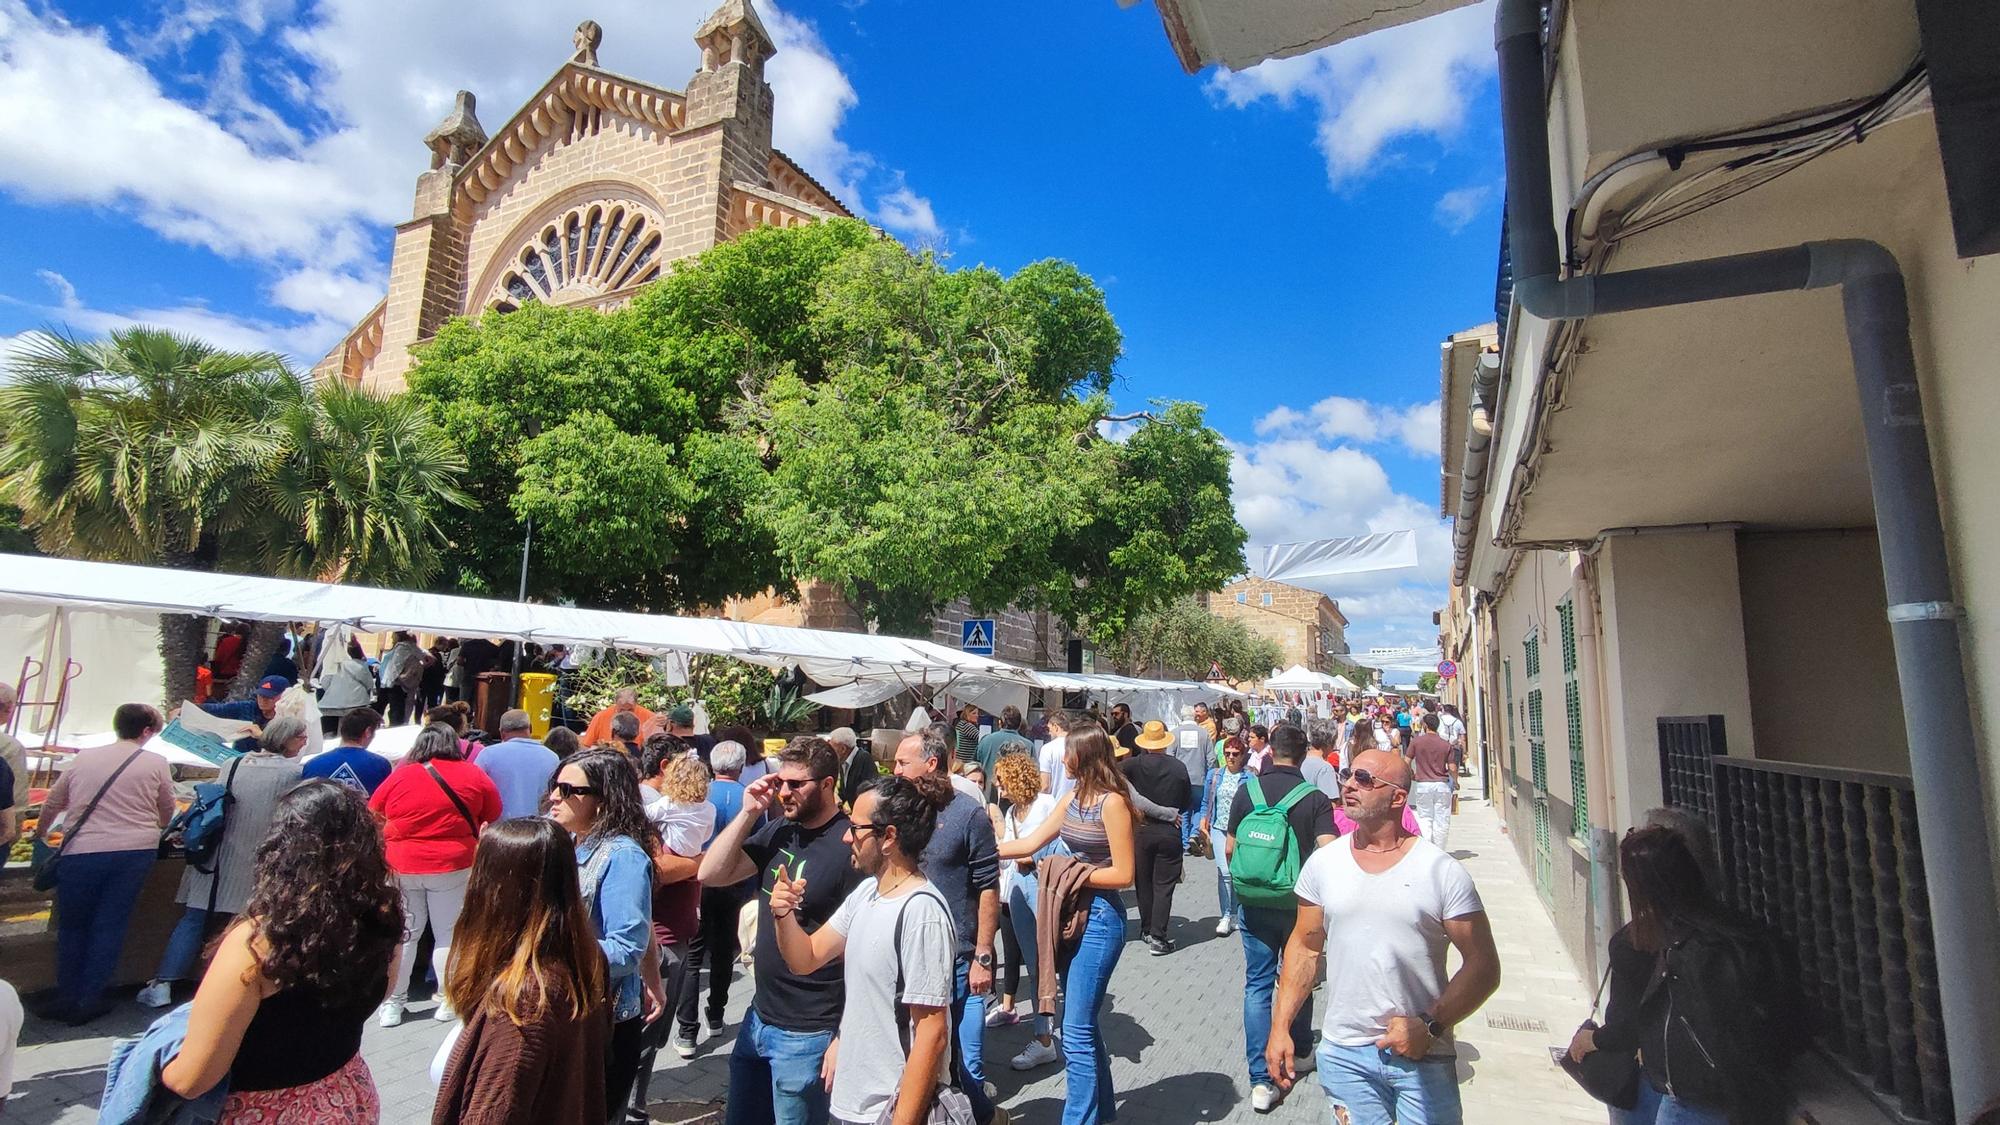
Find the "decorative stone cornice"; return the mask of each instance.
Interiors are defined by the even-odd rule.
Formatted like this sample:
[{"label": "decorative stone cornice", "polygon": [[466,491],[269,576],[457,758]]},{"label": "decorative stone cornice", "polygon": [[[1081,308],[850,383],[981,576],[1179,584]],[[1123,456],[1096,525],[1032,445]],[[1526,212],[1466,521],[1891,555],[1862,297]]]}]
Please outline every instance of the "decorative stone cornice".
[{"label": "decorative stone cornice", "polygon": [[783,151],[774,150],[767,170],[773,189],[778,193],[824,209],[834,215],[842,217],[855,217],[851,211],[828,189]]},{"label": "decorative stone cornice", "polygon": [[368,365],[381,350],[386,319],[387,301],[385,297],[312,369],[316,379],[332,374],[351,384],[359,382],[366,371]]},{"label": "decorative stone cornice", "polygon": [[609,111],[671,133],[684,127],[685,95],[573,61],[565,65],[505,123],[459,172],[455,182],[454,211],[463,217],[506,181],[508,174],[552,137],[576,138],[594,131],[598,123],[593,114]]}]

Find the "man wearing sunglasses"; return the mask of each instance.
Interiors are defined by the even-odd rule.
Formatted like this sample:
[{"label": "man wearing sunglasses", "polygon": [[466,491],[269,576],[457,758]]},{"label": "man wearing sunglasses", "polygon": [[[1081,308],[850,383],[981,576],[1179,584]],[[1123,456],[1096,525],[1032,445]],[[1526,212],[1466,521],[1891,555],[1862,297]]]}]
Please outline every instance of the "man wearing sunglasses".
[{"label": "man wearing sunglasses", "polygon": [[[703,885],[724,886],[758,876],[758,929],[753,953],[755,994],[731,1054],[726,1122],[730,1125],[777,1122],[783,1125],[821,1125],[828,1120],[830,1083],[837,1054],[836,1034],[844,1002],[843,966],[837,959],[809,973],[794,973],[786,964],[777,943],[769,895],[777,877],[805,881],[805,891],[790,913],[808,934],[829,920],[864,877],[853,865],[847,817],[841,813],[836,790],[840,759],[833,745],[815,736],[793,738],[777,758],[777,769],[745,786],[742,810],[711,843],[697,874]],[[779,814],[759,828],[757,823],[774,806]]]},{"label": "man wearing sunglasses", "polygon": [[[1471,878],[1460,863],[1440,848],[1404,830],[1403,815],[1413,777],[1409,764],[1390,752],[1370,750],[1356,754],[1352,768],[1341,770],[1343,809],[1356,826],[1347,838],[1315,851],[1301,869],[1295,890],[1300,904],[1285,956],[1266,1052],[1269,1071],[1288,1090],[1298,1076],[1291,1019],[1312,992],[1322,954],[1327,957],[1326,1014],[1317,1059],[1320,1081],[1331,1101],[1347,1108],[1350,1125],[1458,1125],[1463,1120],[1450,1027],[1474,1013],[1497,988],[1501,967],[1486,914]],[[1463,964],[1446,980],[1446,942],[1458,950]]]}]

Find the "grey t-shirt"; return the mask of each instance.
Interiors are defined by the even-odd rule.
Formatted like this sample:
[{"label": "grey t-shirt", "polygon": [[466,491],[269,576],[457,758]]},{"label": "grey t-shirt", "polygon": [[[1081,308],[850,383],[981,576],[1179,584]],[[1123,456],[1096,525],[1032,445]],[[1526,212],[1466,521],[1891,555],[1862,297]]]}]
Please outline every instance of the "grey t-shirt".
[{"label": "grey t-shirt", "polygon": [[1308,754],[1299,767],[1302,776],[1330,798],[1336,801],[1340,800],[1340,785],[1336,768],[1325,759]]},{"label": "grey t-shirt", "polygon": [[958,940],[958,954],[972,953],[976,937],[978,894],[989,889],[997,892],[999,865],[995,833],[983,802],[961,791],[938,815],[935,831],[921,859],[922,873],[949,906]]},{"label": "grey t-shirt", "polygon": [[[845,1003],[839,1029],[839,1059],[831,1092],[831,1115],[844,1122],[873,1123],[897,1092],[906,1061],[904,1005],[950,1009],[953,991],[956,938],[950,913],[934,888],[920,880],[894,898],[881,898],[876,879],[868,878],[851,893],[827,924],[845,937],[844,969]],[[939,1061],[938,1082],[944,1082],[951,1053],[949,1039]],[[901,957],[898,963],[896,935],[901,928]],[[902,992],[896,990],[900,970]]]}]

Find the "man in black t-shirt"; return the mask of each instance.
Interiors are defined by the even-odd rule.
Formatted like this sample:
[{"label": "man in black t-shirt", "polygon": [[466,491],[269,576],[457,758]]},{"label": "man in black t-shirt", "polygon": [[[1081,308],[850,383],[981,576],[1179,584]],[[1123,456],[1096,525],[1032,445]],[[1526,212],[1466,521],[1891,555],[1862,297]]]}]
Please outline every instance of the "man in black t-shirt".
[{"label": "man in black t-shirt", "polygon": [[[1252,1107],[1257,1112],[1268,1112],[1281,1097],[1263,1056],[1270,1028],[1272,1000],[1280,959],[1297,914],[1295,903],[1289,908],[1241,908],[1241,929],[1246,955],[1245,1035]],[[1257,785],[1266,805],[1277,805],[1299,785],[1312,790],[1288,810],[1286,819],[1297,845],[1301,866],[1316,847],[1331,843],[1336,837],[1332,800],[1306,780],[1300,768],[1308,749],[1308,737],[1300,727],[1284,722],[1269,731],[1268,745],[1273,759],[1260,775],[1246,780],[1234,795],[1225,850],[1233,856],[1236,841],[1234,831],[1254,807],[1248,788]],[[1294,1043],[1311,1043],[1311,1002],[1308,997],[1291,1024]]]},{"label": "man in black t-shirt", "polygon": [[[841,812],[836,787],[840,759],[834,747],[820,737],[795,737],[778,756],[776,772],[756,779],[745,788],[742,812],[713,840],[697,874],[705,885],[724,886],[755,875],[759,881],[757,934],[754,950],[755,995],[731,1054],[726,1125],[787,1121],[826,1121],[830,1109],[821,1071],[835,1038],[844,1001],[843,964],[838,959],[807,975],[790,972],[778,950],[769,905],[770,888],[777,873],[805,881],[804,900],[793,914],[809,934],[830,918],[864,877],[852,864],[847,817]],[[758,828],[758,821],[774,804],[781,815]]]}]

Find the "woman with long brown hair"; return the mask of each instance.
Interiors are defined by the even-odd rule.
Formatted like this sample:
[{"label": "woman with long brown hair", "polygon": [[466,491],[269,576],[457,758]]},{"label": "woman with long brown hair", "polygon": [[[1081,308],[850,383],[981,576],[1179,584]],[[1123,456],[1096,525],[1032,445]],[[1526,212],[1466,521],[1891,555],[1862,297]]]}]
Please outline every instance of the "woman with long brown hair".
[{"label": "woman with long brown hair", "polygon": [[1114,763],[1111,741],[1101,725],[1080,721],[1070,726],[1066,746],[1066,767],[1074,786],[1050,816],[1028,832],[998,845],[1001,862],[1028,858],[1060,836],[1072,857],[1095,868],[1084,883],[1089,892],[1085,928],[1062,978],[1064,1001],[1061,1025],[1066,1077],[1063,1125],[1097,1125],[1115,1116],[1109,1056],[1100,1031],[1100,1013],[1110,978],[1124,947],[1125,915],[1119,892],[1133,883],[1135,864],[1135,817],[1125,778]]},{"label": "woman with long brown hair", "polygon": [[373,1123],[381,1119],[377,1091],[359,1049],[363,1025],[389,989],[403,932],[402,906],[384,855],[381,835],[359,791],[329,780],[308,780],[282,797],[254,863],[255,883],[241,915],[219,940],[191,1007],[183,1047],[161,1070],[161,1083],[183,1098],[199,1098],[227,1076],[231,1089],[218,1125],[295,1121]]},{"label": "woman with long brown hair", "polygon": [[606,963],[580,891],[573,839],[563,828],[545,817],[502,820],[480,837],[444,986],[449,1005],[466,1021],[446,1062],[432,1118],[434,1125],[479,1125],[508,1122],[581,1122],[598,1120],[604,1109],[605,1056],[610,1030]]}]

